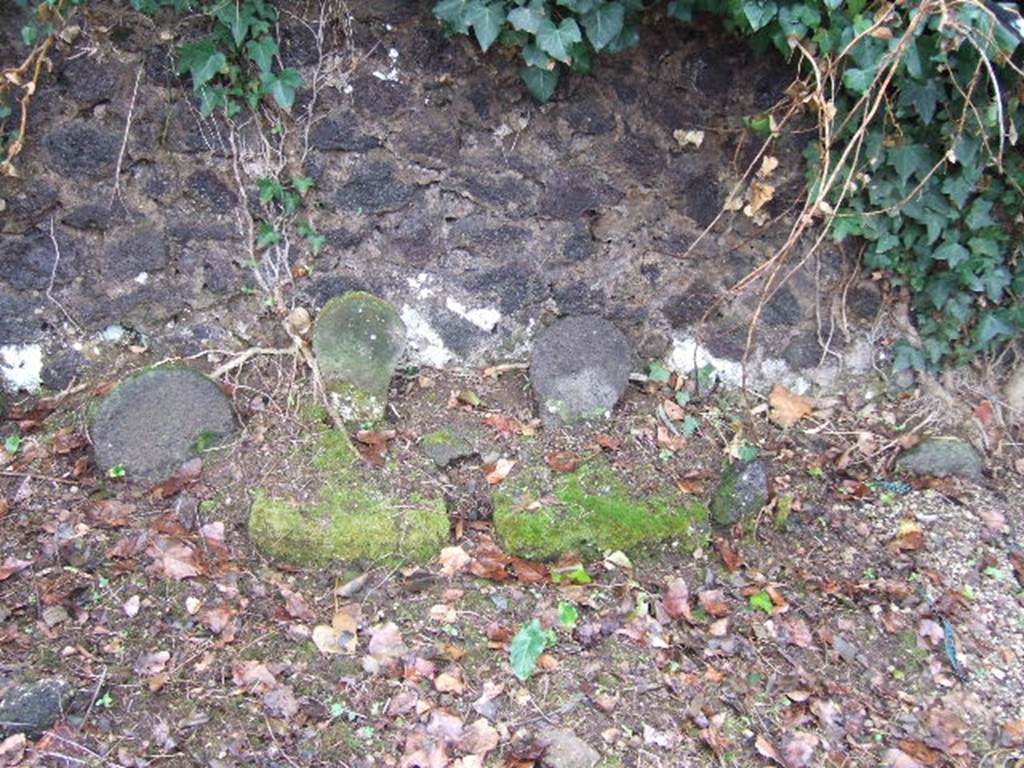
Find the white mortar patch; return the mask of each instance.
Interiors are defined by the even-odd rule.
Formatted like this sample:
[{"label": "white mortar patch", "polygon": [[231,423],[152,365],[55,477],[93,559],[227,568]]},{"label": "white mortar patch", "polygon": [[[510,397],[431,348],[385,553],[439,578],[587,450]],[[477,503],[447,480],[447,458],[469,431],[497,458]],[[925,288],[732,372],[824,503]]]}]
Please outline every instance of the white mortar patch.
[{"label": "white mortar patch", "polygon": [[446,347],[441,337],[418,311],[409,305],[403,305],[400,315],[405,324],[409,342],[410,358],[414,363],[436,368],[443,368],[454,356]]},{"label": "white mortar patch", "polygon": [[30,392],[37,390],[41,386],[42,358],[42,347],[38,344],[27,344],[23,345],[8,345],[0,346],[0,374],[12,390],[26,390]]},{"label": "white mortar patch", "polygon": [[688,374],[707,365],[711,365],[715,370],[718,376],[724,383],[736,386],[741,386],[743,381],[742,365],[738,362],[716,357],[691,337],[673,338],[673,346],[668,357],[668,364],[674,370],[683,374]]},{"label": "white mortar patch", "polygon": [[462,304],[452,297],[447,297],[445,305],[447,309],[471,323],[482,330],[489,333],[493,331],[502,318],[501,312],[494,308],[478,308],[469,310]]}]

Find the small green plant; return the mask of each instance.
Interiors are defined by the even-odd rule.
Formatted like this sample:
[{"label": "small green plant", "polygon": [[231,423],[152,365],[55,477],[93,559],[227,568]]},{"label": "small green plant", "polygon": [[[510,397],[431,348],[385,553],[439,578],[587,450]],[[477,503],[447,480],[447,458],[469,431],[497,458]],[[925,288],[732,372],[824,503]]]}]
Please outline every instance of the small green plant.
[{"label": "small green plant", "polygon": [[121,479],[125,478],[127,473],[126,468],[121,463],[110,468],[107,473],[109,478],[114,479]]},{"label": "small green plant", "polygon": [[578,622],[579,618],[579,613],[577,607],[572,603],[563,601],[559,603],[558,608],[559,620],[561,627],[570,629],[574,628]]},{"label": "small green plant", "polygon": [[95,701],[96,706],[106,709],[112,708],[114,704],[114,700],[109,691],[108,691]]},{"label": "small green plant", "polygon": [[543,630],[539,620],[533,619],[522,627],[514,638],[510,646],[510,659],[513,672],[519,680],[525,682],[535,670],[537,662],[540,656],[551,641],[550,633]]},{"label": "small green plant", "polygon": [[773,602],[769,594],[764,591],[759,591],[749,596],[748,600],[750,607],[754,610],[759,610],[771,614],[774,607]]},{"label": "small green plant", "polygon": [[20,450],[22,442],[21,437],[16,433],[7,437],[4,444],[5,451],[9,454],[16,455]]},{"label": "small green plant", "polygon": [[236,115],[247,105],[254,112],[265,100],[270,99],[285,111],[290,111],[303,80],[296,69],[275,67],[280,48],[274,32],[278,16],[276,9],[269,0],[208,0],[198,3],[193,0],[130,0],[135,9],[151,15],[168,6],[178,13],[198,10],[212,21],[212,29],[207,36],[179,47],[178,73],[190,75],[194,89],[199,98],[201,114],[206,116],[221,108],[229,118]]}]

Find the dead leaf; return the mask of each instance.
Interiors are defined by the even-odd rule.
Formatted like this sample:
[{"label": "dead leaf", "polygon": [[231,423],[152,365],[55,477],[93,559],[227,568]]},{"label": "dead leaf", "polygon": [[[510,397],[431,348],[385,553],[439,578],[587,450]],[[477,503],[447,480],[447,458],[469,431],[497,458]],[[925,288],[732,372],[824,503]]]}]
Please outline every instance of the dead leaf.
[{"label": "dead leaf", "polygon": [[307,605],[302,595],[282,586],[279,590],[282,597],[285,601],[284,608],[285,615],[290,618],[302,621],[315,621],[316,615]]},{"label": "dead leaf", "polygon": [[292,719],[299,711],[299,704],[290,686],[280,685],[267,692],[262,699],[263,708],[269,716],[285,720]]},{"label": "dead leaf", "polygon": [[459,751],[470,754],[483,755],[496,748],[500,740],[498,732],[486,719],[480,718],[465,729],[458,743]]},{"label": "dead leaf", "polygon": [[1019,747],[1024,746],[1024,720],[1013,720],[1005,722],[1001,727],[1000,732],[1000,740],[1003,746],[1008,747]]},{"label": "dead leaf", "polygon": [[919,765],[926,766],[938,766],[945,762],[942,753],[931,748],[921,741],[910,739],[901,739],[896,742],[897,747]]},{"label": "dead leaf", "polygon": [[783,428],[788,428],[794,425],[803,418],[811,414],[813,410],[811,402],[806,398],[792,392],[781,384],[775,384],[769,396],[769,403],[771,410],[769,416],[772,422]]},{"label": "dead leaf", "polygon": [[819,741],[818,737],[813,734],[806,732],[797,731],[787,736],[782,742],[781,751],[786,768],[805,768],[810,765]]},{"label": "dead leaf", "polygon": [[761,733],[755,738],[755,749],[761,756],[771,760],[780,765],[784,765],[776,747]]},{"label": "dead leaf", "polygon": [[141,604],[141,596],[137,594],[130,597],[123,605],[123,610],[126,615],[131,618],[135,617],[139,612]]},{"label": "dead leaf", "polygon": [[[232,624],[233,617],[237,614],[237,610],[226,606],[218,606],[204,609],[198,616],[199,621],[209,629],[214,635],[220,635],[226,631]],[[224,638],[229,639],[233,638],[233,632],[230,632],[230,638]]]},{"label": "dead leaf", "polygon": [[701,606],[707,613],[718,618],[724,617],[730,615],[731,611],[725,601],[724,591],[720,589],[714,590],[704,590],[698,594],[698,599]]},{"label": "dead leaf", "polygon": [[18,559],[12,556],[8,556],[0,567],[0,581],[5,581],[13,575],[22,571],[32,565],[33,561],[23,560]]},{"label": "dead leaf", "polygon": [[378,661],[399,657],[408,651],[397,625],[392,622],[388,622],[384,624],[375,626],[371,631],[368,652]]},{"label": "dead leaf", "polygon": [[235,685],[255,694],[271,690],[278,685],[276,677],[263,662],[252,660],[235,663],[232,668],[232,679]]},{"label": "dead leaf", "polygon": [[571,451],[555,451],[546,455],[545,459],[547,464],[553,471],[565,473],[574,472],[578,467],[580,460],[579,456]]},{"label": "dead leaf", "polygon": [[727,569],[731,572],[737,571],[742,561],[741,557],[731,543],[721,536],[716,536],[714,540],[715,547]]},{"label": "dead leaf", "polygon": [[163,672],[171,656],[170,652],[164,651],[161,651],[143,655],[138,658],[134,666],[135,672],[142,676],[151,676]]},{"label": "dead leaf", "polygon": [[678,129],[673,132],[673,137],[681,148],[685,148],[689,145],[699,149],[705,139],[705,133],[701,130],[690,130]]},{"label": "dead leaf", "polygon": [[500,484],[508,475],[515,466],[517,462],[513,460],[502,458],[497,461],[494,465],[488,465],[483,468],[486,474],[486,479],[489,484],[494,485]]},{"label": "dead leaf", "polygon": [[203,466],[202,458],[196,457],[187,461],[168,479],[154,486],[149,493],[151,499],[156,500],[170,497],[178,493],[187,486],[197,481],[201,475]]},{"label": "dead leaf", "polygon": [[815,648],[812,632],[804,619],[797,617],[789,617],[780,620],[780,625],[781,633],[785,642],[798,647],[806,649],[811,649]]},{"label": "dead leaf", "polygon": [[15,733],[0,742],[0,765],[7,766],[14,766],[22,762],[27,744],[27,739],[25,733]]},{"label": "dead leaf", "polygon": [[687,444],[687,437],[671,432],[666,426],[659,424],[656,431],[656,439],[659,447],[673,451],[683,450]]},{"label": "dead leaf", "polygon": [[689,602],[690,596],[687,584],[683,578],[677,577],[670,580],[663,600],[666,612],[672,619],[686,618],[689,622],[692,618]]},{"label": "dead leaf", "polygon": [[661,407],[667,417],[673,421],[683,421],[686,417],[686,410],[676,402],[671,400],[666,399],[662,402]]},{"label": "dead leaf", "polygon": [[472,561],[470,557],[461,546],[454,546],[442,549],[439,559],[441,566],[441,573],[449,578],[466,569]]},{"label": "dead leaf", "polygon": [[759,176],[766,179],[772,175],[774,171],[778,168],[779,162],[778,158],[766,154],[762,159],[761,167],[758,172]]},{"label": "dead leaf", "polygon": [[451,693],[455,695],[461,695],[465,689],[465,684],[462,678],[462,672],[458,668],[452,667],[447,671],[440,674],[434,679],[434,686],[436,690],[442,693]]},{"label": "dead leaf", "polygon": [[900,526],[895,541],[897,548],[902,551],[913,551],[921,549],[924,545],[924,535],[923,530],[917,521],[909,518],[901,520]]},{"label": "dead leaf", "polygon": [[621,446],[621,441],[618,440],[606,434],[598,435],[597,442],[598,446],[604,450],[611,452],[617,451]]},{"label": "dead leaf", "polygon": [[358,645],[358,630],[359,606],[355,604],[343,607],[335,613],[331,625],[318,625],[313,629],[312,638],[315,644],[322,654],[328,655],[337,654],[351,655],[355,653]]}]

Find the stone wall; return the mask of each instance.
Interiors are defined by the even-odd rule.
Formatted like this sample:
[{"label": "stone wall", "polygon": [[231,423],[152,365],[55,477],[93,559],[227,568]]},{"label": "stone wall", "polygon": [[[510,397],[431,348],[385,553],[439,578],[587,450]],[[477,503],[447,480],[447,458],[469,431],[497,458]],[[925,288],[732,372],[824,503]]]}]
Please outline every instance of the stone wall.
[{"label": "stone wall", "polygon": [[[331,20],[324,57],[298,16],[313,17],[313,9],[290,5],[282,17],[283,60],[311,79],[319,62],[323,82],[311,120],[290,124],[287,167],[316,179],[309,215],[329,244],[315,259],[297,246],[292,258],[309,269],[286,294],[293,303],[317,308],[340,291],[365,288],[397,304],[411,332],[413,362],[447,366],[520,356],[537,330],[558,315],[600,313],[626,333],[641,357],[713,360],[724,370],[741,357],[753,297],[725,297],[725,290],[772,254],[786,236],[802,179],[800,136],[781,142],[771,225],[759,227],[739,213],[732,213],[687,256],[682,255],[722,206],[729,189],[757,151],[758,140],[741,132],[742,116],[758,113],[778,100],[792,77],[784,61],[757,56],[710,26],[687,29],[665,20],[646,30],[644,44],[633,52],[599,59],[597,77],[566,77],[553,103],[539,107],[524,93],[510,52],[479,53],[466,39],[446,40],[425,3],[361,1]],[[74,45],[62,50],[35,101],[30,140],[20,162],[22,178],[0,180],[0,346],[43,345],[45,385],[63,388],[94,353],[93,336],[112,325],[132,329],[172,354],[193,351],[251,324],[265,310],[252,285],[228,128],[220,119],[199,119],[189,83],[173,75],[172,45],[196,33],[195,20],[141,17],[121,5],[89,4],[77,20],[82,30]],[[832,378],[837,358],[816,374],[834,297],[848,270],[837,251],[827,250],[779,291],[764,310],[751,373],[776,380]],[[857,323],[870,323],[880,304],[873,287],[855,279],[845,290],[856,367],[870,364]],[[250,124],[237,132],[239,168],[252,210],[258,214],[254,179],[261,174],[262,140]],[[681,147],[672,134],[679,129],[706,131],[701,148]],[[294,113],[301,118],[311,94],[300,96]],[[16,59],[19,43],[8,40],[1,47]],[[840,351],[847,340],[837,331],[831,347]],[[113,181],[124,141],[119,188]]]}]

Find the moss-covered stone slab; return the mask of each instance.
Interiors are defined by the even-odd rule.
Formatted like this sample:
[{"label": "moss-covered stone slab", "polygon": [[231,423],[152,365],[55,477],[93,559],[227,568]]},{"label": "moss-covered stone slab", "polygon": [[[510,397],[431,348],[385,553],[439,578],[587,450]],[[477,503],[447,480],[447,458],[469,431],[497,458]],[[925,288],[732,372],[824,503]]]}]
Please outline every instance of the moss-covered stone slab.
[{"label": "moss-covered stone slab", "polygon": [[770,489],[767,467],[764,461],[756,459],[748,462],[733,462],[725,467],[711,505],[711,513],[714,523],[723,526],[731,526],[756,515],[767,504]]},{"label": "moss-covered stone slab", "polygon": [[530,467],[509,477],[493,494],[493,515],[495,530],[503,548],[510,554],[528,559],[551,561],[571,552],[587,557],[618,549],[632,555],[661,542],[676,540],[687,548],[694,548],[706,542],[707,510],[702,503],[666,484],[654,493],[634,494],[625,480],[604,458],[597,457],[584,463],[574,473],[553,473],[545,466]]},{"label": "moss-covered stone slab", "polygon": [[217,383],[196,370],[181,366],[164,366],[149,369],[123,381],[100,402],[92,417],[90,431],[96,465],[104,474],[115,467],[123,467],[128,480],[155,482],[168,478],[186,461],[228,439],[236,433],[238,426],[231,402]]},{"label": "moss-covered stone slab", "polygon": [[319,436],[308,455],[298,459],[310,461],[323,478],[322,488],[313,500],[300,502],[274,496],[263,490],[255,491],[249,522],[250,537],[260,551],[275,560],[301,566],[321,565],[334,561],[427,561],[435,557],[448,540],[449,520],[443,498],[403,497],[384,491],[360,471],[358,455],[345,434],[330,429]]},{"label": "moss-covered stone slab", "polygon": [[383,415],[390,381],[406,346],[406,328],[396,309],[386,301],[364,292],[349,292],[329,300],[317,317],[313,334],[313,349],[322,378],[338,416],[349,424],[378,421]]}]

